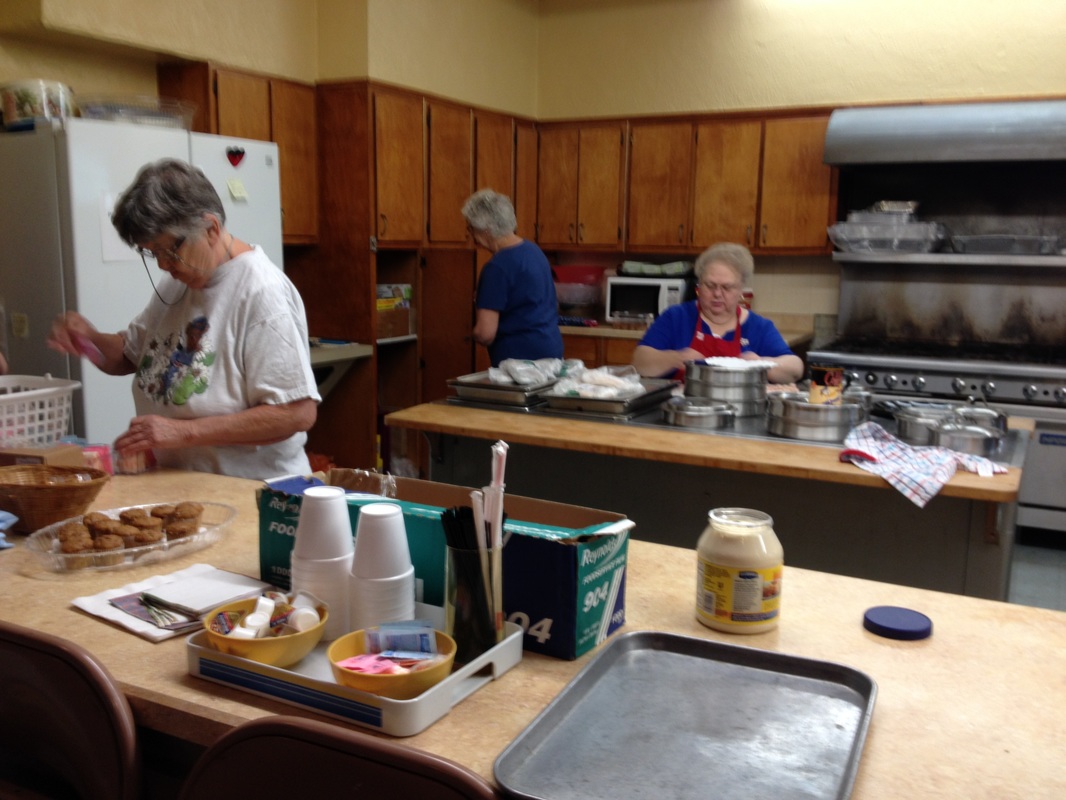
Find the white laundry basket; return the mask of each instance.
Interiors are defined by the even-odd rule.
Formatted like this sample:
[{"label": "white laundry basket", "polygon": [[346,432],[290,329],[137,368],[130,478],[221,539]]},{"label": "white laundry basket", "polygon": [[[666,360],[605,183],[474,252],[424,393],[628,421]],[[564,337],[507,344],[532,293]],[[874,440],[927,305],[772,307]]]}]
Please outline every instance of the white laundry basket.
[{"label": "white laundry basket", "polygon": [[0,376],[0,447],[20,447],[52,444],[67,434],[70,425],[73,391],[82,385],[77,381],[53,378],[49,374],[43,377],[20,375]]}]

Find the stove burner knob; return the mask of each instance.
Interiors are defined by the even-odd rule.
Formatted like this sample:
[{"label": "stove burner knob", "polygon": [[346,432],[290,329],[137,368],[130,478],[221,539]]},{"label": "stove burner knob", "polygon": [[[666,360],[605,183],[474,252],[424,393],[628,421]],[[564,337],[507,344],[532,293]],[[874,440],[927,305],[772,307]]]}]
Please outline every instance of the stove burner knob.
[{"label": "stove burner knob", "polygon": [[953,391],[957,394],[963,394],[966,389],[966,383],[964,379],[956,377],[952,380],[951,385]]},{"label": "stove burner knob", "polygon": [[917,376],[912,380],[912,385],[915,390],[921,391],[925,387],[926,383],[926,379],[921,376]]},{"label": "stove burner knob", "polygon": [[1055,389],[1053,394],[1056,401],[1060,403],[1066,401],[1066,388],[1061,387],[1056,389]]},{"label": "stove burner knob", "polygon": [[996,390],[996,386],[993,381],[989,381],[982,384],[982,390],[983,394],[987,396],[991,396],[995,394]]},{"label": "stove burner knob", "polygon": [[898,379],[896,375],[891,374],[884,377],[884,382],[885,386],[890,389],[894,387],[898,381]]},{"label": "stove burner knob", "polygon": [[1022,392],[1024,397],[1028,400],[1033,400],[1036,396],[1038,394],[1038,390],[1036,386],[1032,384],[1030,384],[1023,387]]},{"label": "stove burner knob", "polygon": [[865,383],[871,386],[875,385],[877,382],[877,375],[873,372],[867,372],[864,378]]}]

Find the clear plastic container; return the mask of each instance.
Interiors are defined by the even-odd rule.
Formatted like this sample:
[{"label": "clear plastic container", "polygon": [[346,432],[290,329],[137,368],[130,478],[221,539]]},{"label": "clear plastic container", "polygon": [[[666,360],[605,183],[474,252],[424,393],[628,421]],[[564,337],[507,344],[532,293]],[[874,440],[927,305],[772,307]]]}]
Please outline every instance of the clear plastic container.
[{"label": "clear plastic container", "polygon": [[696,617],[705,626],[724,632],[750,634],[766,632],[776,627],[779,619],[783,569],[783,549],[772,527],[772,518],[764,512],[745,508],[719,508],[709,512],[707,525],[698,542]]}]

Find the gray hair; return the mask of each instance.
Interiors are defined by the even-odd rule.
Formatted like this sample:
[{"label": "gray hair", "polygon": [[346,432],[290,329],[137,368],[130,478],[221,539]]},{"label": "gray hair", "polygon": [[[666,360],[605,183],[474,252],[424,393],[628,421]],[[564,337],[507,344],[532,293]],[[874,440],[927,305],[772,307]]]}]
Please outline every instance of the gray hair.
[{"label": "gray hair", "polygon": [[221,200],[213,186],[201,170],[177,159],[162,159],[142,167],[133,182],[121,195],[115,205],[112,215],[112,223],[122,240],[131,246],[139,246],[157,239],[160,235],[169,234],[177,238],[190,236],[207,227],[204,217],[208,213],[218,217],[221,224],[225,225],[225,213]]},{"label": "gray hair", "polygon": [[482,189],[470,196],[462,206],[462,214],[471,228],[486,232],[495,238],[499,238],[515,232],[517,225],[516,215],[511,200],[506,196],[491,189]]},{"label": "gray hair", "polygon": [[749,250],[743,245],[732,243],[718,243],[705,250],[697,259],[694,266],[694,271],[697,283],[701,281],[706,270],[712,263],[720,263],[732,268],[740,280],[742,287],[749,287],[754,273],[754,260]]}]

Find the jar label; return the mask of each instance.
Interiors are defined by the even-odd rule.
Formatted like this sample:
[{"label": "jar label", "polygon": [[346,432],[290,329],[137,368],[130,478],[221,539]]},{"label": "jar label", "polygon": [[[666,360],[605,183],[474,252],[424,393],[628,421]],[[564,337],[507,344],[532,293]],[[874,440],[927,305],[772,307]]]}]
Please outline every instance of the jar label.
[{"label": "jar label", "polygon": [[781,585],[783,569],[781,565],[765,569],[742,569],[718,565],[700,557],[698,576],[697,614],[701,619],[711,622],[734,625],[739,628],[760,626],[778,617],[780,608]]}]

